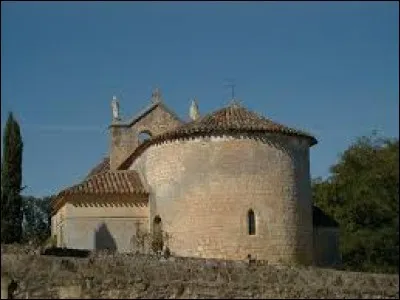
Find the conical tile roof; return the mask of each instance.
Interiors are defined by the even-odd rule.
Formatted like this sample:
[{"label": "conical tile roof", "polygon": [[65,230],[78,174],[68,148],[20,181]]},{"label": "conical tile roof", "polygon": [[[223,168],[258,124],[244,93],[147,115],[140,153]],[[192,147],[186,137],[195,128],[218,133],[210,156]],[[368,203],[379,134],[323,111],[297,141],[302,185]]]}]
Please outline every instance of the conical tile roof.
[{"label": "conical tile roof", "polygon": [[155,137],[156,140],[160,140],[172,138],[182,137],[195,134],[208,133],[233,132],[265,132],[278,133],[286,135],[292,135],[304,137],[310,139],[310,144],[313,145],[317,143],[316,139],[308,133],[295,129],[286,126],[273,121],[247,109],[238,104],[234,103],[201,118],[178,127],[174,130],[165,132],[165,133]]},{"label": "conical tile roof", "polygon": [[143,152],[149,146],[163,141],[195,136],[230,133],[273,133],[292,136],[296,136],[306,138],[310,140],[310,146],[314,145],[318,142],[313,136],[303,131],[291,128],[273,121],[247,109],[236,103],[232,104],[202,117],[199,119],[179,126],[174,129],[156,136],[137,147],[133,152],[117,169],[122,170],[128,168],[135,158]]}]

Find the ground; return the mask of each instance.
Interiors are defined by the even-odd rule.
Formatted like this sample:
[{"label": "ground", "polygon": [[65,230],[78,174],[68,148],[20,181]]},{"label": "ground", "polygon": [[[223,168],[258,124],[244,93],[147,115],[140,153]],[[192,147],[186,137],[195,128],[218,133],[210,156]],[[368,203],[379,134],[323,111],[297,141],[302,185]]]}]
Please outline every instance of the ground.
[{"label": "ground", "polygon": [[65,298],[81,297],[86,299],[111,298],[249,298],[348,298],[399,298],[399,274],[394,275],[359,273],[309,267],[298,267],[263,265],[250,265],[246,262],[240,262],[173,257],[168,259],[142,255],[91,253],[87,258],[46,256],[30,248],[18,246],[2,246],[2,291],[13,279],[18,285],[13,296],[18,299]]}]

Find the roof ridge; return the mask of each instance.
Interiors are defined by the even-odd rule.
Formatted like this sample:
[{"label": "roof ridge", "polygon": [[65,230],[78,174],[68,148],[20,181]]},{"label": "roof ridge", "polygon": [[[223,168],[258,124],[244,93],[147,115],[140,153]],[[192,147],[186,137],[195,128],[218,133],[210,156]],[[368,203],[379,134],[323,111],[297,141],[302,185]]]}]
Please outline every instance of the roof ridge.
[{"label": "roof ridge", "polygon": [[137,122],[143,117],[147,114],[149,113],[158,106],[159,106],[163,107],[165,111],[166,111],[174,118],[178,121],[182,123],[184,123],[174,111],[170,109],[162,99],[161,98],[160,100],[153,102],[142,108],[139,112],[129,119],[125,121],[114,122],[114,123],[109,126],[131,126]]},{"label": "roof ridge", "polygon": [[100,162],[91,169],[90,170],[87,174],[86,177],[87,178],[93,175],[104,172],[108,170],[109,170],[109,164],[110,158],[109,156],[105,156]]},{"label": "roof ridge", "polygon": [[131,174],[138,173],[134,170],[125,169],[121,170],[115,169],[117,170],[106,170],[99,173],[97,173],[85,178],[81,183],[83,183],[95,178],[101,178],[99,177],[107,176],[107,174],[110,174],[112,176],[116,174],[118,174],[133,173]]}]

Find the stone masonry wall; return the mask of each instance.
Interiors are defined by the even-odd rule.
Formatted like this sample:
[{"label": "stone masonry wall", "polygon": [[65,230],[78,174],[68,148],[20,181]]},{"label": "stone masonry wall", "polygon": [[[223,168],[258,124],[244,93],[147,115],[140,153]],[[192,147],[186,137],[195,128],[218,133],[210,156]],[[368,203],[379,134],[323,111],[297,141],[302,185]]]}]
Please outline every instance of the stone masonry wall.
[{"label": "stone masonry wall", "polygon": [[64,234],[65,220],[66,206],[60,208],[56,214],[51,217],[51,232],[52,236],[56,236],[57,238],[56,242],[58,247],[59,245],[60,247],[64,246],[64,239],[63,241]]},{"label": "stone masonry wall", "polygon": [[146,255],[106,254],[100,251],[92,253],[86,258],[40,255],[35,249],[12,245],[1,245],[1,277],[2,299],[152,299],[399,299],[399,274],[381,274],[346,272],[312,267],[250,264],[240,261],[228,261],[205,259],[171,257],[167,259]]},{"label": "stone masonry wall", "polygon": [[314,227],[314,257],[316,265],[321,266],[333,266],[341,264],[341,259],[339,247],[339,228],[331,227],[325,227],[322,226],[318,227]]},{"label": "stone masonry wall", "polygon": [[110,168],[113,170],[117,168],[139,145],[139,141],[138,137],[141,132],[149,133],[152,136],[157,135],[163,132],[174,128],[181,124],[181,122],[177,120],[167,111],[160,105],[146,115],[130,127],[118,126],[112,126],[110,129],[111,142],[110,157]]},{"label": "stone masonry wall", "polygon": [[[140,248],[136,240],[136,234],[139,229],[142,232],[148,232],[148,217],[149,213],[148,206],[143,204],[134,204],[129,198],[134,196],[130,195],[118,196],[118,201],[112,201],[116,198],[115,194],[105,206],[104,201],[99,202],[93,201],[96,196],[92,195],[85,196],[79,195],[80,199],[87,202],[84,204],[68,203],[52,218],[56,219],[63,215],[62,232],[57,228],[53,230],[53,234],[57,235],[58,242],[58,246],[64,246],[69,248],[94,250],[95,249],[107,249],[116,250],[119,252],[132,252]],[[90,200],[91,204],[87,204]],[[63,233],[63,236],[58,236]],[[95,200],[101,200],[100,198]]]},{"label": "stone masonry wall", "polygon": [[[234,136],[208,137],[175,141],[151,146],[130,167],[139,172],[150,194],[150,231],[153,219],[157,215],[161,216],[163,230],[169,234],[168,244],[173,254],[184,256],[231,259],[243,259],[248,255],[273,262],[283,261],[312,263],[312,212],[309,173],[309,150],[307,141],[297,138],[263,135],[265,136]],[[250,208],[254,211],[256,219],[256,235],[248,235],[247,215]]]}]

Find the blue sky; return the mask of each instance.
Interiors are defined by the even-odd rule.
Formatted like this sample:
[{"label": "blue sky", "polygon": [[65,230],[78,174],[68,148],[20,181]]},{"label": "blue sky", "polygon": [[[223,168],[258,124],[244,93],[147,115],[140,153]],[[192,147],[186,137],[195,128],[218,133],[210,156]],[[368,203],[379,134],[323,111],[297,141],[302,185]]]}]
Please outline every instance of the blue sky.
[{"label": "blue sky", "polygon": [[244,106],[276,121],[311,132],[320,141],[311,151],[311,176],[328,176],[330,165],[336,162],[339,154],[358,136],[370,134],[373,129],[386,136],[398,137],[399,75],[399,8],[397,2],[135,2],[1,2],[1,127],[2,133],[8,111],[12,110],[20,123],[24,141],[23,182],[27,187],[24,193],[36,196],[49,195],[77,182],[108,153],[109,143],[107,129],[112,117],[110,104],[113,94],[119,98],[122,116],[129,117],[148,104],[153,87],[159,86],[169,107],[186,120],[191,97],[197,96],[201,113],[207,113],[226,105],[230,98],[230,90],[224,86],[226,79],[234,79],[236,83],[236,94]]}]

